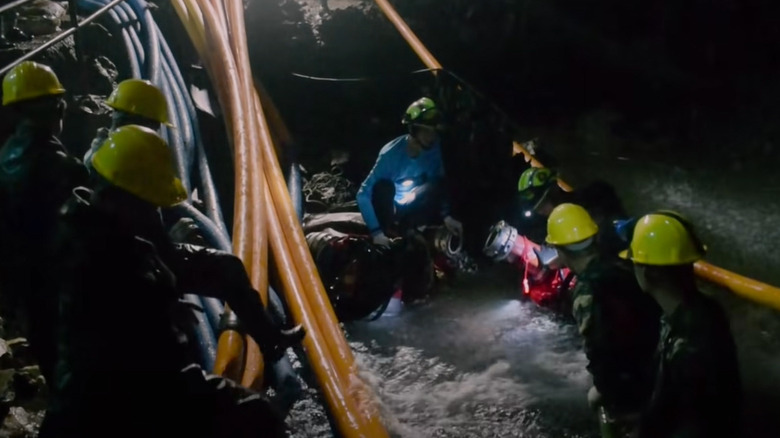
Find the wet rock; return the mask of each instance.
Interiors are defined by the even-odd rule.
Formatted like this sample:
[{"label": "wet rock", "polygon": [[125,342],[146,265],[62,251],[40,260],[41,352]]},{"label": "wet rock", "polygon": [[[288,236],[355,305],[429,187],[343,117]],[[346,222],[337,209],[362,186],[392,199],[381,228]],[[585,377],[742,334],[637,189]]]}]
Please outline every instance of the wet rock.
[{"label": "wet rock", "polygon": [[47,35],[58,32],[63,19],[67,11],[64,6],[57,2],[46,0],[35,0],[20,9],[20,14],[17,20],[17,25],[21,31],[28,35],[38,36],[41,35]]},{"label": "wet rock", "polygon": [[96,22],[93,22],[79,29],[79,41],[85,53],[105,56],[106,55],[110,55],[111,51],[116,49],[112,43],[113,41],[113,34],[104,26]]},{"label": "wet rock", "polygon": [[26,338],[14,338],[6,342],[9,351],[8,355],[0,357],[2,368],[20,368],[34,364],[34,360],[29,343]]},{"label": "wet rock", "polygon": [[15,389],[13,383],[16,372],[12,369],[5,369],[0,371],[0,404],[4,405],[8,405],[12,403],[16,397]]},{"label": "wet rock", "polygon": [[16,370],[13,376],[13,386],[16,396],[15,404],[33,410],[43,410],[46,406],[46,400],[48,393],[46,382],[40,371],[39,367],[37,365],[25,367]]},{"label": "wet rock", "polygon": [[0,438],[31,438],[37,436],[44,415],[44,411],[32,412],[20,407],[11,407],[0,430]]}]

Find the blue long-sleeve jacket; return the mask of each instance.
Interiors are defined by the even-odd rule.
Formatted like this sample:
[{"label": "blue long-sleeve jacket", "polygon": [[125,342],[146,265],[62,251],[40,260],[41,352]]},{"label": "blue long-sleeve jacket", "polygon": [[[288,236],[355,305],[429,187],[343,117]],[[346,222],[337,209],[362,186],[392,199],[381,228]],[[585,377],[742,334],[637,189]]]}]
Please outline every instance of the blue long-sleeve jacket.
[{"label": "blue long-sleeve jacket", "polygon": [[[444,179],[444,168],[441,155],[441,148],[438,140],[430,149],[424,150],[415,158],[410,157],[407,151],[407,147],[409,136],[405,134],[387,143],[381,150],[373,168],[362,184],[357,194],[357,203],[366,224],[372,234],[380,232],[380,226],[372,204],[372,197],[374,186],[378,181],[385,179],[393,181],[396,189],[395,202],[400,201],[404,194],[403,182],[407,180],[415,181],[415,185],[438,179]],[[444,202],[442,216],[449,215],[449,204]]]}]

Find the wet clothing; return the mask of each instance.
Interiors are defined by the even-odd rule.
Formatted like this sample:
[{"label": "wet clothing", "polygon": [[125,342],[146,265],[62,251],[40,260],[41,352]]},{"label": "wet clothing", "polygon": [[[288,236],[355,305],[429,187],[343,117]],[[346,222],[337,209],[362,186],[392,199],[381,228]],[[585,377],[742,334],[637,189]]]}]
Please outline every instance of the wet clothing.
[{"label": "wet clothing", "polygon": [[[446,197],[425,194],[424,199],[416,199],[417,189],[426,184],[430,184],[436,194],[444,180],[444,169],[439,140],[428,150],[423,149],[417,157],[411,158],[407,151],[409,135],[402,135],[385,145],[381,150],[373,168],[362,184],[357,194],[358,207],[370,232],[374,235],[383,229],[373,203],[378,200],[374,197],[375,186],[381,181],[391,182],[394,189],[392,196],[393,201],[389,206],[386,197],[382,197],[384,211],[392,211],[394,215],[405,215],[407,209],[416,215],[420,214],[418,209],[423,209],[442,218],[450,213],[448,202],[440,202]],[[411,198],[411,194],[415,194],[415,198]]]},{"label": "wet clothing", "polygon": [[[186,363],[188,352],[179,315],[183,307],[178,301],[184,292],[208,295],[227,300],[271,362],[280,354],[267,348],[278,330],[272,329],[268,318],[259,317],[264,310],[258,294],[251,287],[245,270],[239,259],[229,254],[184,244],[175,246],[168,241],[161,223],[158,232],[146,230],[143,237],[124,226],[117,216],[89,203],[77,193],[63,210],[62,226],[54,253],[61,257],[55,288],[60,296],[59,354],[54,387],[45,425],[46,436],[104,436],[109,429],[111,436],[148,436],[150,431],[175,430],[182,436],[223,436],[224,420],[240,414],[241,418],[251,421],[254,435],[230,435],[235,436],[255,436],[259,433],[282,437],[283,422],[263,398],[241,390],[217,377],[204,378],[197,366]],[[256,400],[248,404],[240,402],[244,397]],[[255,413],[251,415],[239,413],[247,410]],[[230,284],[218,284],[228,279]]]},{"label": "wet clothing", "polygon": [[654,379],[653,370],[653,357],[659,334],[660,309],[653,299],[639,288],[629,264],[618,258],[602,256],[591,261],[583,272],[577,275],[577,281],[571,292],[573,301],[572,312],[583,340],[584,350],[589,361],[587,367],[593,378],[594,385],[600,394],[603,406],[611,412],[640,412],[650,396]]},{"label": "wet clothing", "polygon": [[2,284],[4,305],[20,310],[20,323],[27,332],[32,348],[47,381],[51,381],[56,350],[53,332],[57,306],[54,294],[42,284],[41,280],[48,277],[47,269],[52,265],[46,254],[55,230],[59,209],[75,187],[87,183],[87,173],[80,161],[70,156],[58,138],[37,128],[28,122],[21,122],[0,150],[0,217],[0,253],[3,261],[0,265],[0,280]]},{"label": "wet clothing", "polygon": [[658,369],[655,388],[650,406],[643,420],[640,437],[645,438],[693,438],[716,437],[732,438],[739,436],[741,401],[741,388],[736,349],[725,313],[715,301],[695,291],[670,316],[662,318],[662,329],[656,357]]}]

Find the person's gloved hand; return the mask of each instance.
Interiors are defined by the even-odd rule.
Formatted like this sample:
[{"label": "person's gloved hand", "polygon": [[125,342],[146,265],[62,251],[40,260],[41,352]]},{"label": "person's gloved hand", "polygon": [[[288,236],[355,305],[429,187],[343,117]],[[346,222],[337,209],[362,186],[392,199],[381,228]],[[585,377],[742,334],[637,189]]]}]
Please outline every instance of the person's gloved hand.
[{"label": "person's gloved hand", "polygon": [[448,215],[443,220],[445,227],[452,233],[459,236],[463,234],[463,227],[461,222]]},{"label": "person's gloved hand", "polygon": [[205,240],[201,234],[199,228],[193,219],[188,217],[183,217],[176,222],[170,229],[168,233],[173,242],[182,243],[189,243],[199,245],[205,245]]},{"label": "person's gloved hand", "polygon": [[540,264],[546,267],[553,269],[558,269],[558,252],[554,247],[543,245],[539,248],[534,248],[534,253],[535,253]]},{"label": "person's gloved hand", "polygon": [[265,352],[267,361],[271,363],[278,361],[283,356],[285,351],[290,347],[300,343],[304,339],[306,332],[302,325],[298,325],[290,329],[280,331],[276,340],[276,341],[269,351]]},{"label": "person's gloved hand", "polygon": [[373,236],[372,240],[375,245],[386,246],[390,247],[391,241],[384,233],[380,231],[380,232]]}]

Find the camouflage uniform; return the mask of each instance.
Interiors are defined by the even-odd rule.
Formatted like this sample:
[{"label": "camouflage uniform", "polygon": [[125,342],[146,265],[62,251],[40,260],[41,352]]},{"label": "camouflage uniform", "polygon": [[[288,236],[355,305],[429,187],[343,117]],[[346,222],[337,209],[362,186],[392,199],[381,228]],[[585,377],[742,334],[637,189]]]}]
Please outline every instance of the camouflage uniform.
[{"label": "camouflage uniform", "polygon": [[653,378],[652,357],[658,340],[660,309],[651,297],[641,291],[628,264],[617,258],[603,256],[592,261],[583,272],[578,274],[576,284],[572,291],[573,313],[580,333],[584,338],[584,349],[589,361],[587,368],[593,378],[594,386],[601,395],[601,405],[611,413],[640,412],[651,394]]},{"label": "camouflage uniform", "polygon": [[233,308],[247,330],[259,344],[269,365],[284,352],[274,348],[277,331],[263,315],[265,310],[240,260],[229,254],[189,245],[171,245],[161,224],[151,223],[143,231],[126,228],[115,212],[86,201],[88,192],[84,189],[77,192],[65,206],[53,252],[60,257],[56,278],[51,287],[59,296],[58,362],[47,415],[41,428],[40,437],[73,437],[102,436],[125,437],[156,436],[175,430],[174,436],[286,437],[283,418],[264,397],[220,377],[206,375],[199,366],[187,363],[189,355],[182,327],[180,297],[183,290],[223,299]]},{"label": "camouflage uniform", "polygon": [[53,262],[48,260],[46,251],[55,232],[58,212],[74,188],[87,182],[87,173],[81,162],[71,156],[57,137],[26,121],[22,121],[0,150],[0,209],[3,213],[0,217],[0,256],[4,262],[0,266],[0,281],[3,291],[2,298],[4,307],[17,309],[20,328],[27,332],[34,353],[47,382],[51,382],[55,360],[56,344],[54,333],[57,305],[54,294],[43,283]]},{"label": "camouflage uniform", "polygon": [[730,332],[728,321],[723,311],[715,301],[698,293],[691,294],[669,317],[663,317],[661,335],[657,355],[657,381],[650,406],[642,422],[641,437],[653,438],[738,437],[741,400],[741,389],[735,345]]}]

